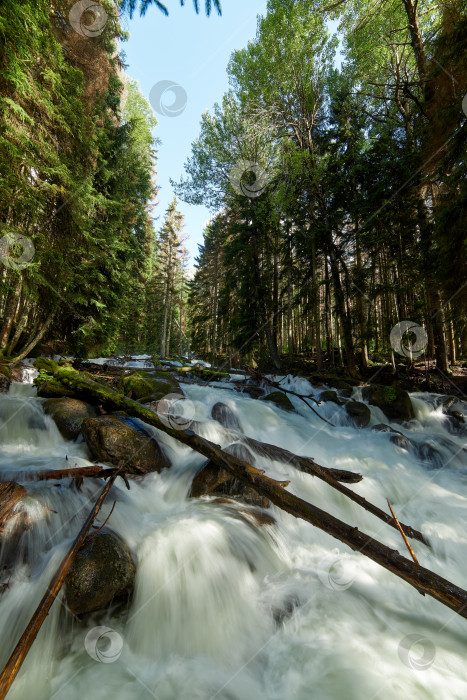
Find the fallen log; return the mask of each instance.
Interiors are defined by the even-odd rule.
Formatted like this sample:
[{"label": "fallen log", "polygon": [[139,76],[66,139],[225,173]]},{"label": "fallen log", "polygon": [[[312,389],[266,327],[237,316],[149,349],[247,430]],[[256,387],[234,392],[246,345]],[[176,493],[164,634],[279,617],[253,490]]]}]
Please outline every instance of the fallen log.
[{"label": "fallen log", "polygon": [[17,505],[26,495],[26,491],[24,487],[12,481],[9,481],[0,483],[0,529],[1,531],[9,520],[17,514],[13,512]]},{"label": "fallen log", "polygon": [[[360,495],[355,493],[340,482],[345,480],[346,474],[362,477],[351,472],[344,472],[342,478],[338,479],[339,470],[329,469],[317,464],[312,458],[298,456],[282,448],[255,440],[238,434],[238,439],[242,439],[245,444],[259,454],[291,464],[300,470],[318,477],[374,515],[395,529],[399,530],[398,521]],[[427,545],[429,544],[421,532],[408,525],[399,523],[405,535],[418,540]]]},{"label": "fallen log", "polygon": [[[69,468],[53,470],[46,470],[35,472],[29,472],[26,477],[36,481],[72,478],[108,478],[114,475],[118,470],[115,468],[105,468],[98,465],[92,465],[92,466]],[[119,473],[122,477],[123,472]]]},{"label": "fallen log", "polygon": [[139,418],[202,454],[219,466],[228,470],[237,478],[253,488],[280,508],[296,517],[302,518],[347,545],[353,550],[363,554],[408,583],[417,590],[434,598],[463,617],[467,619],[467,591],[427,569],[400,555],[398,551],[391,548],[315,506],[292,494],[284,489],[284,482],[278,482],[266,476],[264,472],[231,455],[226,455],[219,447],[191,431],[171,428],[166,421],[149,409],[126,397],[81,376],[72,369],[60,366],[52,361],[39,358],[35,363],[37,368],[46,370],[68,387],[73,389],[78,397],[83,395],[92,396],[104,405],[116,409],[123,409],[129,414]]},{"label": "fallen log", "polygon": [[116,472],[111,478],[100,494],[80,531],[51,581],[44,595],[19,641],[0,675],[0,700],[5,698],[29,651],[44,621],[50,610],[79,551],[118,474]]},{"label": "fallen log", "polygon": [[[322,474],[326,474],[329,478],[329,483],[339,482],[352,483],[359,483],[363,479],[362,475],[351,471],[325,467],[316,464],[312,458],[297,455],[283,448],[268,443],[264,443],[248,437],[243,434],[230,429],[226,429],[229,435],[234,440],[242,441],[260,455],[267,458],[292,464],[297,469],[304,472],[318,475],[318,471]],[[197,432],[202,423],[191,421],[191,425],[194,431]]]}]

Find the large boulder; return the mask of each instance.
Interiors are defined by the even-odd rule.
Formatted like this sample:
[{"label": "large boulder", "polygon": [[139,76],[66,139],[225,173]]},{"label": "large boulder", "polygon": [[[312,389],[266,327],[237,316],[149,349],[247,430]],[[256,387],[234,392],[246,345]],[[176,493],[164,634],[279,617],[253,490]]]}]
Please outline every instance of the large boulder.
[{"label": "large boulder", "polygon": [[362,392],[363,399],[373,405],[379,407],[390,420],[396,422],[402,422],[412,420],[415,416],[413,406],[409,395],[406,391],[398,387],[393,386],[375,385],[363,387]]},{"label": "large boulder", "polygon": [[217,402],[212,408],[211,413],[212,418],[222,424],[225,428],[230,429],[237,431],[242,432],[241,426],[237,417],[229,406],[221,402]]},{"label": "large boulder", "polygon": [[[252,506],[266,508],[270,506],[269,499],[258,494],[255,490],[241,482],[234,477],[226,470],[220,468],[210,460],[200,469],[193,480],[189,496],[192,497],[199,497],[205,495],[212,495],[226,497],[230,497]],[[227,454],[231,454],[253,465],[255,460],[250,450],[240,443],[235,443],[230,445],[224,450]]]},{"label": "large boulder", "polygon": [[125,376],[121,377],[119,384],[119,388],[125,395],[137,400],[150,397],[154,400],[158,400],[170,394],[177,393],[182,393],[179,384],[175,377],[169,372],[155,372],[137,371]]},{"label": "large boulder", "polygon": [[362,402],[354,401],[350,401],[345,404],[347,414],[348,414],[351,419],[355,427],[361,428],[365,428],[369,425],[371,417],[371,412],[368,406]]},{"label": "large boulder", "polygon": [[85,440],[94,459],[117,466],[122,462],[127,470],[136,474],[158,471],[170,467],[170,462],[163,452],[157,441],[144,423],[136,418],[112,414],[85,420],[82,426],[82,432]]},{"label": "large boulder", "polygon": [[75,616],[105,608],[114,599],[130,594],[134,584],[136,568],[127,545],[119,536],[110,530],[105,529],[95,534],[87,537],[65,579],[66,601],[68,607]]},{"label": "large boulder", "polygon": [[46,400],[43,405],[44,412],[52,417],[60,432],[65,439],[72,440],[76,440],[81,431],[82,425],[84,421],[97,415],[95,408],[84,402],[76,399],[62,397],[64,398],[51,398]]},{"label": "large boulder", "polygon": [[278,407],[283,409],[287,411],[294,411],[294,407],[292,403],[288,397],[284,392],[280,391],[273,391],[261,400],[266,401],[273,403]]},{"label": "large boulder", "polygon": [[318,397],[318,402],[322,403],[332,402],[342,406],[343,402],[339,398],[337,392],[333,390],[328,389],[321,392]]}]

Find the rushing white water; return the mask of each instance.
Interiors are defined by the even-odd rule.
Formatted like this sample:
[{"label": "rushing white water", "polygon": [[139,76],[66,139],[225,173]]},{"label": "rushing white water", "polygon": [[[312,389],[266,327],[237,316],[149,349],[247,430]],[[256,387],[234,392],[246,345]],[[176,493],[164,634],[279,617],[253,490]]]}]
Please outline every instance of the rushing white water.
[{"label": "rushing white water", "polygon": [[[115,484],[98,522],[104,521],[114,500],[118,501],[108,524],[125,538],[137,564],[136,590],[128,611],[107,610],[81,620],[73,619],[59,600],[55,603],[8,696],[13,700],[79,699],[156,700],[200,699],[247,700],[425,699],[466,700],[465,658],[467,651],[467,621],[430,598],[424,597],[397,577],[308,524],[272,507],[276,525],[259,528],[248,523],[232,508],[208,499],[187,499],[190,482],[204,459],[162,433],[159,439],[174,465],[168,470],[131,481],[131,492]],[[229,444],[228,432],[210,418],[212,405],[221,400],[232,409],[246,435],[313,458],[323,465],[361,472],[364,481],[350,487],[385,510],[387,497],[401,520],[425,532],[432,545],[412,544],[422,564],[463,587],[467,588],[467,478],[465,468],[465,433],[454,431],[431,394],[413,394],[416,419],[404,427],[396,426],[418,446],[432,442],[432,448],[404,450],[392,443],[387,433],[350,427],[344,409],[328,402],[316,409],[337,426],[333,428],[314,415],[299,399],[291,398],[298,412],[289,414],[270,404],[225,389],[183,385],[187,399],[184,413],[206,423],[202,434],[222,446]],[[18,509],[26,512],[33,525],[13,546],[2,551],[3,582],[10,584],[0,598],[1,660],[4,664],[70,543],[79,530],[102,483],[87,479],[79,493],[66,482],[34,482],[26,478],[33,470],[90,464],[85,444],[64,441],[51,419],[45,416],[31,386],[13,384],[8,395],[0,395],[0,465],[2,480],[14,479],[26,486],[27,496]],[[320,481],[285,464],[263,458],[259,463],[272,477],[291,480],[291,491],[402,552],[404,548],[398,533]],[[304,394],[314,391],[305,379],[288,379],[284,385]],[[388,422],[378,409],[372,407],[372,424]]]}]

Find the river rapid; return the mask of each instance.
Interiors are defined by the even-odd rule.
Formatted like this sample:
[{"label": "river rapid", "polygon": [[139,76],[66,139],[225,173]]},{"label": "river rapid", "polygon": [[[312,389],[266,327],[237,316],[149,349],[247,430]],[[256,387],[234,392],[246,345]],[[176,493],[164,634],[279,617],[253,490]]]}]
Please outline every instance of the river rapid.
[{"label": "river rapid", "polygon": [[[127,541],[137,567],[135,592],[128,609],[116,607],[77,620],[67,611],[60,593],[7,697],[12,700],[185,700],[374,700],[467,700],[467,621],[366,558],[307,523],[271,506],[276,525],[257,527],[241,518],[235,509],[207,498],[187,499],[191,481],[205,459],[160,432],[154,431],[173,464],[169,470],[132,480],[129,492],[120,479],[113,487],[97,521],[102,524],[116,501],[109,525]],[[212,406],[220,401],[232,408],[245,435],[313,458],[321,465],[360,472],[365,479],[351,488],[387,512],[387,497],[400,520],[422,531],[432,546],[411,542],[422,565],[467,589],[467,506],[466,431],[453,431],[434,394],[411,394],[417,418],[404,426],[393,425],[416,442],[437,447],[430,460],[392,444],[389,434],[350,426],[345,409],[327,402],[316,409],[337,426],[325,424],[298,399],[291,397],[297,410],[294,414],[236,392],[194,385],[182,385],[187,398],[181,409],[185,415],[204,423],[203,436],[224,447],[230,443],[227,430],[210,418]],[[26,370],[24,384],[12,383],[9,394],[0,395],[0,478],[25,484],[27,496],[20,505],[33,524],[13,546],[2,551],[3,583],[10,583],[0,598],[1,664],[5,663],[101,489],[102,481],[86,479],[80,493],[66,481],[33,482],[30,478],[32,471],[92,464],[85,443],[64,441],[52,420],[44,414],[31,381],[35,371]],[[398,533],[325,484],[285,463],[263,459],[257,462],[272,477],[290,482],[289,490],[404,554],[404,545]],[[303,394],[320,392],[303,379],[288,377],[283,385]],[[379,409],[372,406],[372,424],[389,423]]]}]

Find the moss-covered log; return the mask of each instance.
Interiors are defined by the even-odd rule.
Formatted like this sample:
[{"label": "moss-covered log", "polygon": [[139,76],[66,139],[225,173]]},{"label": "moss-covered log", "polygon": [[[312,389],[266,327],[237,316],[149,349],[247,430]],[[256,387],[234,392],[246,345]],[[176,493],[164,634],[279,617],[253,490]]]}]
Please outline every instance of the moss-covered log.
[{"label": "moss-covered log", "polygon": [[463,617],[467,619],[467,591],[427,569],[418,565],[375,539],[287,491],[283,488],[287,482],[278,482],[266,476],[264,472],[231,455],[227,455],[217,446],[189,430],[172,429],[154,412],[138,403],[89,380],[70,368],[61,366],[49,360],[41,359],[35,362],[37,367],[49,372],[67,387],[75,390],[77,396],[94,396],[97,401],[108,408],[122,409],[164,432],[202,454],[220,467],[229,471],[237,478],[250,486],[277,506],[296,517],[302,518],[347,545],[353,550],[363,554],[404,580],[420,592],[431,596]]}]

